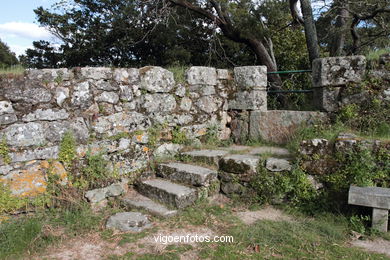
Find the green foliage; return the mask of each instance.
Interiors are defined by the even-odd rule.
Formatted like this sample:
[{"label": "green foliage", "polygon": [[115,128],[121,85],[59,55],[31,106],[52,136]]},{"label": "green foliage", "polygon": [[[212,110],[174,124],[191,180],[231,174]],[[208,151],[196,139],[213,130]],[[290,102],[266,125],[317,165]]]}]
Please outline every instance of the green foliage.
[{"label": "green foliage", "polygon": [[166,125],[168,124],[156,124],[156,125],[149,127],[147,131],[148,133],[148,137],[149,145],[152,147],[156,146],[157,144],[160,140],[162,133],[162,131],[166,130],[168,126]]},{"label": "green foliage", "polygon": [[4,136],[3,136],[0,143],[0,157],[3,161],[5,164],[9,164],[11,161],[11,159],[9,153],[9,148],[6,140]]},{"label": "green foliage", "polygon": [[187,137],[186,133],[179,128],[181,127],[175,127],[172,131],[172,143],[177,144],[189,144],[190,142],[190,141]]},{"label": "green foliage", "polygon": [[76,142],[75,140],[72,132],[66,132],[62,138],[60,145],[59,158],[60,161],[63,162],[66,167],[69,167],[73,162],[76,157],[77,153],[76,152]]},{"label": "green foliage", "polygon": [[311,200],[317,195],[316,192],[307,178],[307,176],[296,164],[291,172],[270,172],[263,166],[264,162],[263,161],[258,164],[257,170],[258,174],[253,179],[250,183],[251,186],[255,192],[257,197],[255,199],[260,201],[262,203],[271,203],[274,201],[278,201],[286,199],[294,205],[298,205]]},{"label": "green foliage", "polygon": [[220,144],[219,135],[220,128],[219,127],[217,124],[212,124],[208,125],[205,136],[203,138],[205,144],[210,145],[218,145]]},{"label": "green foliage", "polygon": [[183,66],[178,65],[176,66],[171,66],[167,68],[167,69],[173,73],[176,84],[184,84],[186,82],[185,73],[188,68],[189,67]]},{"label": "green foliage", "polygon": [[366,234],[367,231],[366,227],[366,223],[370,221],[370,217],[368,216],[358,215],[354,215],[349,218],[350,229],[361,234]]},{"label": "green foliage", "polygon": [[21,208],[25,207],[27,203],[25,199],[16,197],[17,196],[12,195],[11,191],[7,185],[1,182],[0,183],[0,214],[12,212]]},{"label": "green foliage", "polygon": [[0,69],[6,68],[17,64],[18,62],[18,61],[14,53],[10,51],[9,47],[4,43],[0,40]]},{"label": "green foliage", "polygon": [[0,76],[5,75],[14,75],[18,76],[19,75],[23,75],[25,71],[25,67],[24,67],[20,65],[15,65],[8,67],[4,68],[0,68]]},{"label": "green foliage", "polygon": [[384,89],[385,89],[388,83],[382,79],[368,76],[359,84],[351,84],[344,90],[343,95],[348,96],[356,94],[357,95],[363,95],[363,101],[345,105],[338,111],[336,113],[336,122],[341,123],[350,128],[363,135],[388,138],[390,135],[390,102],[380,98]]},{"label": "green foliage", "polygon": [[88,189],[96,188],[107,184],[114,176],[115,172],[111,173],[108,169],[108,161],[104,157],[104,152],[94,154],[88,149],[85,159],[85,166],[81,170],[81,174],[74,177],[73,185],[83,190]]},{"label": "green foliage", "polygon": [[[81,203],[68,208],[53,209],[43,212],[39,212],[32,216],[21,216],[0,224],[0,259],[18,259],[23,257],[26,253],[33,254],[40,251],[49,245],[61,240],[64,231],[67,237],[71,237],[95,230],[99,229],[100,223],[104,216],[93,213],[88,205]],[[59,234],[56,234],[56,230],[60,230]]]}]

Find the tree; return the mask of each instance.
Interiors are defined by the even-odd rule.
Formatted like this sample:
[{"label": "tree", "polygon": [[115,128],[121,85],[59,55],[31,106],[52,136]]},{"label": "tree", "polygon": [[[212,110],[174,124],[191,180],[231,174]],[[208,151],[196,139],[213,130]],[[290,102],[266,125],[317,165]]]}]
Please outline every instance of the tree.
[{"label": "tree", "polygon": [[368,50],[390,46],[390,2],[387,0],[368,0],[364,1],[358,0],[335,0],[328,6],[324,6],[327,10],[321,13],[317,23],[318,33],[321,45],[325,47],[330,56],[365,54]]},{"label": "tree", "polygon": [[34,49],[27,49],[25,55],[21,55],[20,58],[21,63],[28,67],[32,67],[40,69],[45,68],[55,68],[62,67],[63,63],[62,55],[57,48],[53,47],[49,42],[40,40],[42,41],[34,41],[33,43]]},{"label": "tree", "polygon": [[9,66],[18,64],[18,60],[13,52],[11,52],[8,46],[0,40],[0,67],[9,67]]}]

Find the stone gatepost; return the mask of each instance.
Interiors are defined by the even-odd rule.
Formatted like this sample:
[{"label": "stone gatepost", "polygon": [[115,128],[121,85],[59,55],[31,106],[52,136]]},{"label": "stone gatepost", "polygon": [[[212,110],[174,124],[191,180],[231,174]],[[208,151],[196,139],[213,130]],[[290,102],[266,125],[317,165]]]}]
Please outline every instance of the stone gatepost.
[{"label": "stone gatepost", "polygon": [[314,103],[319,110],[329,112],[335,112],[338,108],[338,103],[341,91],[348,83],[354,83],[361,82],[365,72],[366,64],[366,60],[364,56],[347,56],[343,57],[334,57],[314,59],[312,66],[312,73],[314,92]]},{"label": "stone gatepost", "polygon": [[233,97],[229,102],[229,108],[232,118],[232,124],[231,122],[233,138],[238,142],[246,140],[248,138],[249,130],[250,115],[251,111],[267,111],[267,70],[266,66],[245,66],[243,67],[238,67],[234,68],[234,77],[237,89]]}]

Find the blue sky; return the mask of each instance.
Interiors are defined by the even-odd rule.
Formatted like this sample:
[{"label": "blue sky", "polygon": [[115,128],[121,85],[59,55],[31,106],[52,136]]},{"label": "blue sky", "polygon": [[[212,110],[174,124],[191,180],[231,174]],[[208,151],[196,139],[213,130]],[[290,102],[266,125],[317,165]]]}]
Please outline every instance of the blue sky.
[{"label": "blue sky", "polygon": [[19,55],[24,53],[25,49],[32,47],[32,42],[35,40],[54,40],[54,38],[48,31],[41,27],[39,25],[36,21],[35,13],[32,11],[39,6],[49,7],[54,3],[58,2],[58,0],[4,0],[0,9],[0,39],[10,47],[12,51]]}]

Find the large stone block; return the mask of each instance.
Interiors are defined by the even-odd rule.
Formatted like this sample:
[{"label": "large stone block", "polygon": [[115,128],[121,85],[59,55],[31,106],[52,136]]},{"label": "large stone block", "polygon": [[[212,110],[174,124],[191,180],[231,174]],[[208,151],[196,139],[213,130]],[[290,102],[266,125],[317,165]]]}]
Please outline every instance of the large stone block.
[{"label": "large stone block", "polygon": [[285,143],[290,139],[301,124],[306,123],[314,123],[321,120],[327,120],[327,114],[319,112],[301,111],[291,111],[275,110],[273,111],[254,111],[250,113],[249,133],[250,139],[257,140],[261,139],[263,140],[281,144]]},{"label": "large stone block", "polygon": [[114,69],[114,80],[118,82],[130,84],[136,83],[139,81],[140,77],[139,70],[134,68],[118,68]]},{"label": "large stone block", "polygon": [[74,76],[73,71],[69,70],[66,68],[62,68],[58,69],[37,69],[27,70],[26,74],[29,79],[34,80],[48,81],[49,82],[56,81],[60,82],[64,80],[71,80]]},{"label": "large stone block", "polygon": [[240,91],[235,93],[234,99],[229,101],[228,105],[229,109],[236,110],[254,110],[267,111],[267,92],[264,90],[253,90],[249,91]]},{"label": "large stone block", "polygon": [[348,56],[344,57],[334,57],[315,59],[312,66],[313,70],[312,74],[313,76],[313,83],[314,87],[334,86],[338,86],[353,82],[360,82],[365,72],[366,60],[364,56]]},{"label": "large stone block", "polygon": [[370,187],[363,187],[351,186],[349,190],[348,202],[349,204],[363,206],[377,208],[390,210],[390,188]]},{"label": "large stone block", "polygon": [[89,107],[92,103],[92,94],[90,90],[90,84],[87,80],[78,84],[74,87],[74,91],[71,100],[71,104],[76,107],[79,107],[84,108]]},{"label": "large stone block", "polygon": [[113,72],[111,68],[99,67],[84,67],[80,69],[79,74],[78,76],[82,79],[90,79],[97,80],[106,79],[104,80],[112,79],[113,75]]},{"label": "large stone block", "polygon": [[147,94],[143,95],[142,100],[142,106],[148,113],[157,112],[161,112],[161,113],[173,111],[176,107],[176,101],[173,95],[169,94],[162,94],[156,93],[158,94]]},{"label": "large stone block", "polygon": [[14,124],[9,126],[2,131],[6,139],[8,144],[12,146],[26,146],[41,145],[45,143],[45,130],[41,123],[36,123],[32,122],[25,124]]},{"label": "large stone block", "polygon": [[12,103],[8,101],[0,101],[0,115],[6,114],[10,114],[14,113],[14,110],[12,106]]},{"label": "large stone block", "polygon": [[241,90],[251,90],[255,89],[264,90],[267,86],[267,67],[265,66],[245,66],[243,67],[235,67],[234,70],[234,77],[237,84],[238,89]]},{"label": "large stone block", "polygon": [[153,93],[164,93],[169,92],[174,88],[175,82],[174,78],[173,73],[167,70],[160,67],[144,67],[140,69],[141,81],[140,85],[142,89],[149,91]]},{"label": "large stone block", "polygon": [[23,116],[22,120],[26,122],[39,121],[48,121],[63,120],[68,118],[69,116],[65,109],[58,110],[48,109],[37,109],[37,110],[24,116]]},{"label": "large stone block", "polygon": [[100,117],[97,120],[92,126],[93,130],[100,134],[106,134],[110,136],[123,132],[130,132],[134,131],[138,129],[143,130],[150,126],[150,122],[148,118],[141,114],[136,112],[130,112],[128,113],[120,112],[108,116]]},{"label": "large stone block", "polygon": [[15,114],[2,114],[4,115],[0,115],[0,125],[6,125],[14,123],[18,120]]},{"label": "large stone block", "polygon": [[186,77],[188,84],[193,85],[212,85],[212,86],[217,84],[217,72],[215,68],[209,67],[194,66],[187,70],[186,75]]},{"label": "large stone block", "polygon": [[51,101],[52,95],[49,90],[43,87],[39,87],[34,85],[28,85],[27,81],[23,82],[16,82],[3,90],[4,92],[4,96],[13,102],[23,102],[29,105],[35,105],[41,103],[47,103]]}]

